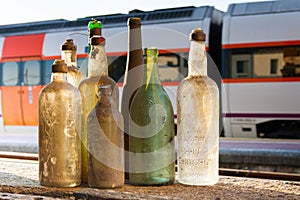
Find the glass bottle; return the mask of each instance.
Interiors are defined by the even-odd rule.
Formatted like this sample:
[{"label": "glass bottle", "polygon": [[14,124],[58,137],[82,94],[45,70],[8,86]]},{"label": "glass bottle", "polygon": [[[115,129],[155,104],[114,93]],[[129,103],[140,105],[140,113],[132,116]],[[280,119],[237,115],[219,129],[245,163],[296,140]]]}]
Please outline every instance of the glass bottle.
[{"label": "glass bottle", "polygon": [[81,97],[78,89],[67,82],[66,78],[68,69],[63,60],[55,60],[52,66],[53,81],[41,90],[39,97],[39,125],[38,129],[39,141],[39,178],[41,185],[45,186],[62,187],[72,187],[80,185],[81,181],[81,153],[79,133],[80,133],[80,127]]},{"label": "glass bottle", "polygon": [[141,29],[141,18],[128,18],[128,48],[127,61],[124,82],[123,87],[122,100],[121,111],[123,115],[124,119],[124,133],[125,155],[125,178],[127,179],[129,178],[128,169],[128,153],[129,145],[128,138],[129,138],[128,134],[129,124],[128,117],[129,119],[129,110],[133,96],[134,96],[138,88],[142,85],[143,81],[142,79],[144,71],[143,66],[144,63],[143,58],[142,44]]},{"label": "glass bottle", "polygon": [[123,126],[123,119],[122,114],[118,111],[118,107],[112,104],[112,94],[111,85],[100,85],[98,92],[98,101],[95,107],[89,115],[87,121],[88,127],[87,131],[88,161],[88,186],[95,188],[116,188],[124,186],[124,149]]},{"label": "glass bottle", "polygon": [[205,47],[205,33],[200,29],[196,29],[191,32],[190,39],[191,41],[188,62],[188,75],[180,84],[177,91],[178,125],[178,130],[177,134],[178,140],[178,179],[179,183],[190,185],[212,185],[218,182],[219,142],[219,93],[218,88],[215,82],[207,76],[207,59]]},{"label": "glass bottle", "polygon": [[97,96],[98,86],[101,85],[107,85],[107,84],[111,85],[113,93],[112,94],[112,103],[118,107],[119,97],[119,93],[117,85],[115,81],[108,76],[108,67],[107,58],[105,52],[105,39],[101,36],[93,36],[91,39],[91,51],[89,55],[88,68],[88,77],[81,81],[79,88],[82,98],[81,132],[82,150],[82,182],[87,183],[88,173],[88,163],[87,140],[87,118],[89,114],[94,108],[98,100]]},{"label": "glass bottle", "polygon": [[147,48],[144,50],[145,56],[145,67],[143,81],[143,85],[138,90],[131,103],[130,112],[131,119],[129,125],[129,130],[130,134],[129,139],[129,183],[135,185],[162,185],[173,184],[175,177],[175,167],[174,163],[175,159],[174,140],[174,118],[172,104],[167,94],[164,90],[160,82],[158,71],[158,52],[157,48]]},{"label": "glass bottle", "polygon": [[80,82],[84,77],[84,75],[77,66],[77,60],[76,56],[77,46],[74,44],[73,39],[68,38],[65,41],[61,46],[61,58],[64,60],[68,67],[67,80],[69,83],[76,87],[78,87]]}]

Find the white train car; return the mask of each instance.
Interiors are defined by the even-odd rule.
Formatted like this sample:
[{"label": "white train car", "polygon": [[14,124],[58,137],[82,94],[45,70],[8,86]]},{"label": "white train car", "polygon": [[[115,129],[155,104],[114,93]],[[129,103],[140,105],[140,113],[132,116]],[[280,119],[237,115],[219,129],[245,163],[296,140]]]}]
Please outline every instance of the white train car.
[{"label": "white train car", "polygon": [[[39,92],[46,84],[50,82],[51,68],[54,59],[60,58],[60,45],[64,42],[66,38],[72,38],[77,46],[78,64],[85,72],[87,65],[87,46],[88,42],[87,33],[87,24],[93,18],[101,21],[103,25],[103,35],[106,39],[106,48],[109,64],[109,75],[119,83],[121,92],[122,92],[122,82],[126,64],[127,45],[128,41],[127,20],[130,17],[140,17],[142,20],[142,32],[143,48],[156,46],[160,53],[159,60],[161,80],[172,102],[176,114],[176,92],[179,81],[187,75],[187,60],[189,48],[189,34],[193,29],[198,27],[203,29],[207,34],[207,48],[215,57],[216,62],[220,62],[220,57],[222,12],[208,6],[202,7],[188,7],[169,9],[157,10],[146,12],[135,10],[127,14],[119,14],[81,18],[74,21],[62,20],[56,20],[10,25],[0,26],[0,132],[23,132],[27,129],[35,132],[38,124],[38,98]],[[216,38],[211,41],[210,38]]]},{"label": "white train car", "polygon": [[224,16],[223,22],[222,43],[222,63],[223,83],[226,91],[223,95],[223,105],[225,137],[287,137],[300,138],[300,29],[299,23],[300,15],[300,1],[296,0],[281,0],[275,1],[249,3],[231,4]]}]

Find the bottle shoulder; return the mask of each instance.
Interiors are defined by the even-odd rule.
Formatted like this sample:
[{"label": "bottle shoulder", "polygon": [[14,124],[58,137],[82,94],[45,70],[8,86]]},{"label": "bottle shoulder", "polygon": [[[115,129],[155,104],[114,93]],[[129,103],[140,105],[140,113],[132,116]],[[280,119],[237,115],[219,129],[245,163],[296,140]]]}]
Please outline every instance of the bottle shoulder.
[{"label": "bottle shoulder", "polygon": [[137,104],[135,105],[144,104],[160,104],[172,107],[172,104],[170,99],[168,95],[161,85],[157,84],[149,84],[148,87],[144,85],[139,88],[136,93],[132,100],[132,104]]},{"label": "bottle shoulder", "polygon": [[41,97],[44,94],[52,93],[56,93],[58,95],[65,94],[63,95],[75,96],[79,98],[81,98],[81,96],[79,90],[75,87],[69,83],[67,82],[51,82],[51,83],[47,85],[41,90],[40,95]]},{"label": "bottle shoulder", "polygon": [[196,88],[207,87],[211,89],[217,89],[218,91],[218,87],[215,81],[209,77],[207,76],[188,76],[179,83],[178,90],[187,89]]}]

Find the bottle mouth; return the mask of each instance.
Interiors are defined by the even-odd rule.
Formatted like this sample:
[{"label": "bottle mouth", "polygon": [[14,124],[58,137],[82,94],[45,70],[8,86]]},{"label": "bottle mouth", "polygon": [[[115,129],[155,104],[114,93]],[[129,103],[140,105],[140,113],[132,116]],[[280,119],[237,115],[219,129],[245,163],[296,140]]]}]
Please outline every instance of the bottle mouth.
[{"label": "bottle mouth", "polygon": [[99,85],[98,88],[98,93],[101,94],[112,94],[112,92],[111,85]]},{"label": "bottle mouth", "polygon": [[129,18],[127,23],[129,27],[130,26],[134,26],[135,25],[140,26],[141,24],[141,18],[133,17],[131,18]]},{"label": "bottle mouth", "polygon": [[68,68],[67,65],[66,65],[64,60],[60,59],[56,59],[52,65],[52,71],[53,73],[57,72],[66,73],[68,72]]},{"label": "bottle mouth", "polygon": [[145,48],[144,51],[145,55],[150,55],[148,54],[154,55],[158,55],[158,48],[156,47],[147,47],[149,48]]},{"label": "bottle mouth", "polygon": [[202,29],[198,28],[197,28],[193,30],[190,35],[190,40],[199,41],[205,41],[206,37],[206,35]]},{"label": "bottle mouth", "polygon": [[61,46],[61,50],[71,50],[75,51],[77,50],[77,46],[74,44],[73,39],[69,38],[67,38],[63,44]]}]

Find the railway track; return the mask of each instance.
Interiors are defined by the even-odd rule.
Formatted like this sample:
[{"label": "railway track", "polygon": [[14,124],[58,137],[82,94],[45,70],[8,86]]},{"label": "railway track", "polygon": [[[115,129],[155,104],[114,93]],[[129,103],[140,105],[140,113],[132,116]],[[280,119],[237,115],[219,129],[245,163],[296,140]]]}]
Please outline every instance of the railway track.
[{"label": "railway track", "polygon": [[[269,179],[280,180],[295,181],[300,182],[300,174],[294,174],[277,172],[257,171],[249,170],[233,169],[223,168],[219,168],[219,174],[223,176],[234,176],[238,177],[255,178]],[[21,153],[13,152],[0,152],[0,158],[11,159],[23,160],[38,161],[38,154]]]}]

